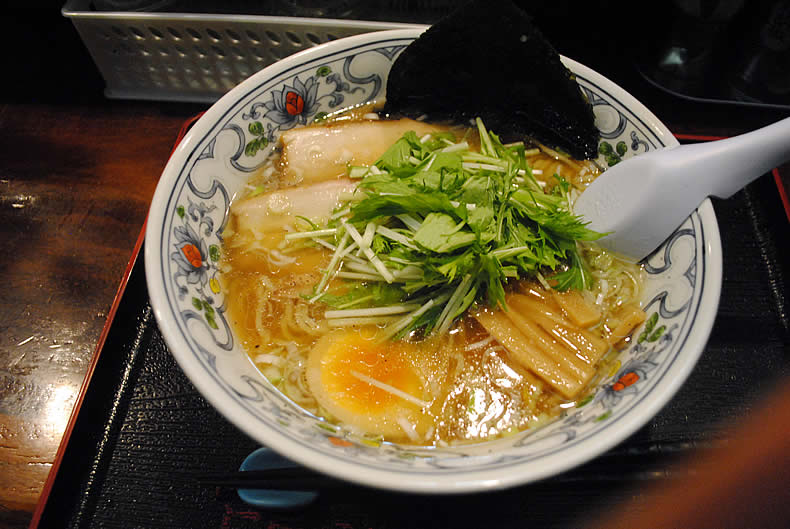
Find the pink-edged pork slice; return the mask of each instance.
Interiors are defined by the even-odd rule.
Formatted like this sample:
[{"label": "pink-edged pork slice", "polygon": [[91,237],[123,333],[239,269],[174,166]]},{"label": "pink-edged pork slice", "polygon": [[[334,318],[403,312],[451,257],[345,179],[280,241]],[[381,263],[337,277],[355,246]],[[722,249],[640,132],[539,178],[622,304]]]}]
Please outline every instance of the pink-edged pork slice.
[{"label": "pink-edged pork slice", "polygon": [[389,120],[340,121],[323,126],[317,126],[298,128],[287,131],[281,135],[283,180],[283,185],[307,184],[345,177],[349,165],[370,165],[376,162],[385,151],[408,131],[414,131],[419,138],[431,132],[444,130],[448,128],[410,119]]},{"label": "pink-edged pork slice", "polygon": [[233,210],[236,230],[241,231],[249,230],[255,234],[263,234],[268,232],[279,231],[293,225],[298,217],[304,217],[320,225],[326,222],[345,194],[353,193],[357,183],[347,179],[336,179],[303,186],[285,188],[241,200],[235,203]]}]

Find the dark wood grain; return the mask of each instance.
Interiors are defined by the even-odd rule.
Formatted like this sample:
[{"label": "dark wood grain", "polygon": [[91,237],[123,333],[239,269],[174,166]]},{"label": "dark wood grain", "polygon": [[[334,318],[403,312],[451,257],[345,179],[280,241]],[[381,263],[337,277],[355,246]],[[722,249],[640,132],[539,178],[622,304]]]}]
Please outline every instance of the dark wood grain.
[{"label": "dark wood grain", "polygon": [[0,297],[0,527],[25,526],[38,499],[115,294],[143,224],[157,182],[182,123],[201,108],[188,105],[100,101],[94,104],[2,104],[0,111],[0,233],[4,255],[0,262],[2,293]]}]

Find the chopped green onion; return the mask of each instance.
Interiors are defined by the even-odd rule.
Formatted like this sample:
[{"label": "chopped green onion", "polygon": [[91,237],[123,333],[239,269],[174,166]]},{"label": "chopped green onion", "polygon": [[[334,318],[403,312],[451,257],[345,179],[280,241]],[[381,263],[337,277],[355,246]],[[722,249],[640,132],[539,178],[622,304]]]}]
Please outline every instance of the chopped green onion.
[{"label": "chopped green onion", "polygon": [[326,229],[307,231],[303,231],[290,233],[285,235],[283,239],[290,240],[305,238],[318,238],[333,235],[337,232],[336,228],[330,228]]}]

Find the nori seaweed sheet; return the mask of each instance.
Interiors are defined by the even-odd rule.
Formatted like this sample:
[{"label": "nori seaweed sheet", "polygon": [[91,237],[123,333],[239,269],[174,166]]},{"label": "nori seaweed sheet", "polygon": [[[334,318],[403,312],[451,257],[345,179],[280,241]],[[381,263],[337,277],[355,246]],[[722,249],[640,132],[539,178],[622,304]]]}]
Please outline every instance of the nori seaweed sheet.
[{"label": "nori seaweed sheet", "polygon": [[387,95],[384,111],[390,115],[414,117],[427,116],[430,120],[464,122],[479,116],[488,128],[507,142],[530,137],[546,145],[563,151],[578,159],[590,159],[596,156],[599,136],[591,106],[584,96],[570,71],[562,64],[558,53],[532,22],[532,17],[509,0],[472,0],[432,26],[401,53],[393,65],[387,83]]}]

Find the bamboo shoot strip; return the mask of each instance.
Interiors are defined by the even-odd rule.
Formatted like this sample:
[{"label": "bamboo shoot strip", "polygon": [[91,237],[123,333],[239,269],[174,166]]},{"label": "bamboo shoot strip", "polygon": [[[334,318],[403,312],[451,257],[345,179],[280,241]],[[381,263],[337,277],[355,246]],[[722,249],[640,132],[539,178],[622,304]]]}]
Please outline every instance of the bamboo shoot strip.
[{"label": "bamboo shoot strip", "polygon": [[560,333],[563,341],[570,340],[576,350],[584,355],[585,361],[594,365],[609,348],[609,344],[604,340],[583,328],[575,325],[561,314],[552,310],[547,302],[525,295],[515,294],[508,297],[508,304],[512,306],[514,310],[523,314],[528,314],[546,331],[556,336]]},{"label": "bamboo shoot strip", "polygon": [[620,323],[614,330],[609,339],[609,343],[616,346],[621,345],[622,340],[629,336],[635,328],[645,321],[646,315],[644,311],[634,304],[626,304],[621,309],[618,314],[621,319]]},{"label": "bamboo shoot strip", "polygon": [[[561,323],[559,318],[550,316],[539,307],[534,307],[540,303],[521,297],[515,297],[508,299],[508,303],[512,305],[513,309],[523,314],[529,314],[530,318],[541,328],[568,349],[570,354],[574,354],[587,364],[594,365],[603,353],[609,348],[608,344],[600,340],[594,343],[582,334],[583,330],[569,322]],[[602,350],[598,349],[602,343]]]},{"label": "bamboo shoot strip", "polygon": [[601,312],[595,305],[586,301],[579,291],[570,291],[561,292],[553,291],[552,295],[554,299],[561,307],[570,320],[575,324],[586,329],[600,321],[601,317]]},{"label": "bamboo shoot strip", "polygon": [[494,312],[487,310],[481,310],[474,314],[475,319],[503,346],[507,349],[511,356],[524,367],[532,372],[566,398],[570,399],[577,395],[584,385],[584,381],[564,369],[539,349],[530,344],[526,338],[516,326],[501,312]]},{"label": "bamboo shoot strip", "polygon": [[532,320],[528,316],[519,314],[511,310],[504,313],[531,343],[543,351],[548,357],[565,371],[569,372],[585,383],[594,376],[595,368],[586,361],[580,358],[576,354],[558,343]]}]

